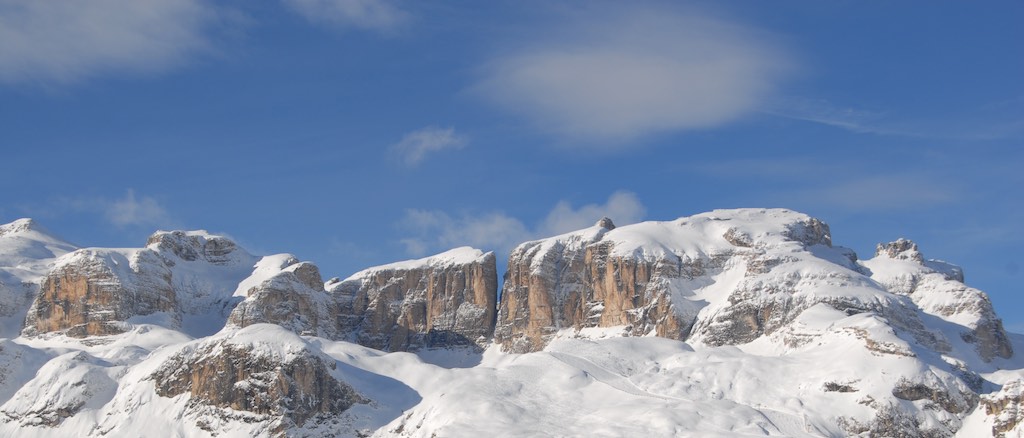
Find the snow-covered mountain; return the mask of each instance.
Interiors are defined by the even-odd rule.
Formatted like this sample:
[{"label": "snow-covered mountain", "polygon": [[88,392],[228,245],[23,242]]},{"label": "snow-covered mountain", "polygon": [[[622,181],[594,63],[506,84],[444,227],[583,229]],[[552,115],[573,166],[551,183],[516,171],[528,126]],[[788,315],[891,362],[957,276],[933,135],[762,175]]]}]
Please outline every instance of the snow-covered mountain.
[{"label": "snow-covered mountain", "polygon": [[31,219],[21,219],[0,226],[0,337],[13,338],[20,332],[29,306],[38,292],[40,280],[50,269],[56,258],[76,249],[74,245],[53,236]]},{"label": "snow-covered mountain", "polygon": [[499,301],[494,254],[463,247],[430,257],[380,266],[325,283],[317,266],[286,254],[253,256],[227,238],[200,231],[156,232],[142,249],[75,248],[24,219],[0,227],[0,315],[6,322],[0,343],[0,435],[9,436],[194,436],[407,436],[411,437],[510,436],[1021,436],[1024,432],[1024,336],[1006,332],[983,291],[966,286],[961,268],[926,258],[912,241],[881,243],[872,259],[860,260],[852,250],[833,245],[828,225],[804,214],[780,209],[721,210],[665,222],[646,222],[617,228],[606,218],[587,229],[526,243],[512,250]]}]

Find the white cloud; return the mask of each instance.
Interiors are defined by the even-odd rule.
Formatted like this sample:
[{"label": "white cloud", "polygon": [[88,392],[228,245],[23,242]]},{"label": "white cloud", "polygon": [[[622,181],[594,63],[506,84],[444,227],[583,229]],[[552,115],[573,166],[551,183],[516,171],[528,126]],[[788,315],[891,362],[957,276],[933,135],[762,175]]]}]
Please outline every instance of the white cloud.
[{"label": "white cloud", "polygon": [[93,215],[109,223],[118,227],[136,226],[154,228],[175,228],[179,225],[171,216],[163,205],[153,197],[147,196],[137,196],[133,189],[128,189],[122,198],[98,197],[94,196],[58,197],[43,203],[34,205],[23,205],[18,208],[22,213],[31,216],[48,218],[62,216],[71,214],[76,215],[82,214]]},{"label": "white cloud", "polygon": [[545,235],[556,235],[591,226],[602,217],[610,217],[617,226],[639,222],[645,215],[646,209],[633,192],[619,191],[612,194],[604,204],[589,204],[573,209],[570,203],[564,200],[557,203],[540,226],[540,231]]},{"label": "white cloud", "polygon": [[634,193],[619,191],[612,194],[604,204],[588,204],[575,209],[566,201],[559,201],[535,229],[530,229],[521,220],[500,212],[490,212],[482,214],[463,214],[453,217],[445,212],[413,209],[408,210],[399,224],[416,235],[399,240],[411,256],[422,256],[432,251],[440,251],[464,245],[505,253],[518,244],[534,239],[555,235],[591,226],[603,217],[610,217],[618,226],[642,220],[646,210]]},{"label": "white cloud", "polygon": [[401,225],[416,232],[417,236],[400,240],[410,255],[417,256],[425,255],[430,250],[442,250],[465,245],[481,248],[487,248],[504,250],[531,238],[532,234],[521,221],[499,212],[492,212],[480,215],[463,214],[457,217],[453,217],[443,212],[411,209],[407,211]]},{"label": "white cloud", "polygon": [[432,126],[408,133],[403,137],[401,141],[391,147],[391,152],[397,156],[406,166],[413,167],[421,163],[427,154],[447,149],[460,149],[468,145],[468,139],[464,136],[455,133],[454,127],[444,129]]},{"label": "white cloud", "polygon": [[285,4],[310,21],[315,23],[346,28],[350,27],[387,33],[394,31],[409,21],[409,14],[398,7],[391,0],[284,0]]},{"label": "white cloud", "polygon": [[171,221],[168,213],[154,198],[146,196],[136,197],[134,190],[129,189],[124,198],[111,201],[106,208],[106,218],[112,223],[118,226],[158,226],[167,224]]},{"label": "white cloud", "polygon": [[197,0],[98,0],[90,1],[68,0],[29,1],[13,0],[0,0],[0,82],[69,83],[101,73],[114,71],[159,72],[182,64],[195,54],[209,48],[205,29],[217,14],[207,3]]},{"label": "white cloud", "polygon": [[484,74],[474,90],[497,104],[526,116],[543,128],[573,139],[609,147],[619,146],[623,141],[654,133],[714,127],[730,122],[756,108],[791,68],[792,62],[770,36],[699,13],[656,10],[637,12],[617,10],[583,16],[566,26],[558,36],[529,42],[527,46],[491,60],[483,69]]}]

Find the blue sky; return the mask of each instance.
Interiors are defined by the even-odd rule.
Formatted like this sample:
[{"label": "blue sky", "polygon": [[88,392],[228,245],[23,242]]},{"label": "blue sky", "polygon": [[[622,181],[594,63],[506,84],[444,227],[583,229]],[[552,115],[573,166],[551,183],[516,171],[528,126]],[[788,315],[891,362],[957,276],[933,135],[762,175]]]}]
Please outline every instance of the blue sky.
[{"label": "blue sky", "polygon": [[320,265],[325,277],[345,276],[363,267],[428,254],[465,244],[504,253],[517,242],[587,226],[604,214],[620,223],[672,219],[717,208],[788,207],[823,219],[832,226],[834,241],[870,258],[876,243],[906,237],[917,241],[925,255],[963,265],[968,283],[987,291],[1009,327],[1024,332],[1020,227],[1024,222],[1024,27],[1024,5],[1019,2],[793,2],[426,2],[367,0],[198,1],[58,0],[47,2],[0,1],[0,222],[31,216],[71,242],[86,246],[140,246],[154,229],[185,228],[227,233],[255,253],[290,252]]}]

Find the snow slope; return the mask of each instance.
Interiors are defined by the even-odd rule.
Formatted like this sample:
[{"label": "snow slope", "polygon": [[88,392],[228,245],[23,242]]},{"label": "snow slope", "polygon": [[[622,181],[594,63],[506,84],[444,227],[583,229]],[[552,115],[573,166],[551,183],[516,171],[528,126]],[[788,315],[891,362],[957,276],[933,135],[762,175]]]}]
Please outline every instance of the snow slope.
[{"label": "snow slope", "polygon": [[15,337],[20,331],[27,309],[38,289],[38,282],[52,267],[57,258],[76,249],[75,246],[52,235],[31,219],[18,219],[8,224],[0,225],[0,337]]}]

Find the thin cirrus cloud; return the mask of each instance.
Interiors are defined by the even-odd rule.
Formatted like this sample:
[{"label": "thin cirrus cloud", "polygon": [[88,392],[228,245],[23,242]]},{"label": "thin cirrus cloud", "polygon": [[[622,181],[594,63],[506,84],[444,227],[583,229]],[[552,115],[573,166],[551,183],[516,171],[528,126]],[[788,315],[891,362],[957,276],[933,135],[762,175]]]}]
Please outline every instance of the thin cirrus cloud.
[{"label": "thin cirrus cloud", "polygon": [[391,153],[397,157],[405,165],[409,167],[417,166],[430,154],[445,150],[463,149],[468,143],[468,137],[456,133],[454,128],[442,128],[431,126],[408,133],[397,143],[390,148]]},{"label": "thin cirrus cloud", "polygon": [[472,88],[473,92],[503,108],[522,115],[543,129],[579,143],[614,148],[630,140],[650,134],[717,127],[731,122],[756,109],[793,70],[795,63],[783,47],[770,35],[699,12],[652,10],[637,12],[614,10],[582,14],[551,36],[531,41],[524,46],[493,58],[483,66],[481,78]]},{"label": "thin cirrus cloud", "polygon": [[588,204],[575,208],[567,201],[559,201],[533,230],[519,219],[500,212],[490,212],[482,214],[462,214],[454,216],[441,211],[412,209],[407,210],[399,225],[415,235],[399,240],[410,256],[422,256],[434,251],[440,251],[454,247],[466,245],[484,249],[506,252],[520,243],[534,239],[560,234],[591,226],[603,217],[610,217],[618,226],[633,223],[642,220],[647,210],[634,193],[625,191],[616,191],[602,204]]},{"label": "thin cirrus cloud", "polygon": [[393,1],[385,0],[284,0],[285,4],[293,10],[311,22],[323,25],[342,28],[355,28],[386,33],[394,32],[410,20],[410,14],[397,6]]},{"label": "thin cirrus cloud", "polygon": [[84,2],[75,0],[26,1],[0,0],[0,82],[12,83],[27,82],[46,84],[75,82],[98,74],[127,71],[136,72],[161,72],[183,64],[196,54],[211,48],[207,32],[217,13],[210,5],[197,0],[101,0]]},{"label": "thin cirrus cloud", "polygon": [[835,104],[826,100],[794,97],[781,97],[766,103],[760,110],[765,114],[835,127],[860,134],[908,137],[981,141],[1018,137],[1024,132],[1024,99],[1017,97],[975,108],[959,108],[952,113],[924,118],[915,118],[888,112],[868,110]]}]

